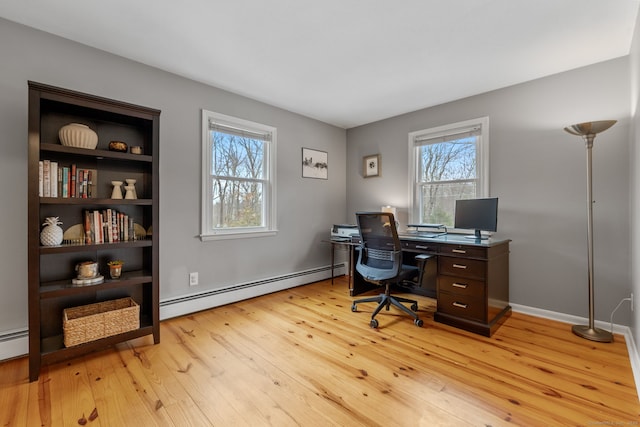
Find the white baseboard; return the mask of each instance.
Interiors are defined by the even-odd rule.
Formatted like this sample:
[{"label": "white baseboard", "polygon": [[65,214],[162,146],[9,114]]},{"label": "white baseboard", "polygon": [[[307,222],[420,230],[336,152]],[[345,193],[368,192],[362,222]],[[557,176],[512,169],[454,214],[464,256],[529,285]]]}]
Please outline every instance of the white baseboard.
[{"label": "white baseboard", "polygon": [[[640,400],[640,356],[631,330],[628,326],[613,324],[613,330],[610,323],[596,320],[593,325],[598,328],[620,334],[624,336],[629,356],[631,366],[638,396]],[[517,304],[510,304],[513,311],[538,317],[554,320],[573,325],[581,325],[588,324],[588,319],[586,318],[565,314]]]},{"label": "white baseboard", "polygon": [[0,333],[0,360],[4,360],[26,355],[28,352],[28,328],[23,329],[3,332]]},{"label": "white baseboard", "polygon": [[[196,312],[267,294],[326,279],[331,277],[331,266],[326,266],[261,280],[239,284],[174,298],[168,298],[160,302],[160,319],[163,320]],[[334,274],[337,276],[344,275],[346,270],[344,263],[335,266]]]}]

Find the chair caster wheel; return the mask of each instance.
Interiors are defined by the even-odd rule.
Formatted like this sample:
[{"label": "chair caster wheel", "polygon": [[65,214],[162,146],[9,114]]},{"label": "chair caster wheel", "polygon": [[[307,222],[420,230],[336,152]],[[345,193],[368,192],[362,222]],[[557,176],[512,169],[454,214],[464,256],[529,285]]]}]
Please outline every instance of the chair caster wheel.
[{"label": "chair caster wheel", "polygon": [[370,323],[370,327],[375,329],[376,328],[377,328],[379,324],[378,325],[378,321],[375,319],[371,319]]},{"label": "chair caster wheel", "polygon": [[411,308],[412,311],[417,312],[418,310],[418,305],[419,304],[415,303],[413,304],[412,304],[410,308]]},{"label": "chair caster wheel", "polygon": [[356,304],[352,304],[351,309],[352,312],[357,312],[357,308]]},{"label": "chair caster wheel", "polygon": [[423,320],[419,319],[415,319],[414,322],[415,325],[419,327],[422,327],[423,325]]}]

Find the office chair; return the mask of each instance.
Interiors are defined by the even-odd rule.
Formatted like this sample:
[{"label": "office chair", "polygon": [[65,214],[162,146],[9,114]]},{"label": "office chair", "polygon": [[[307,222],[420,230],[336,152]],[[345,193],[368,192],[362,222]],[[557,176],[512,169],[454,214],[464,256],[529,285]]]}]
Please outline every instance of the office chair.
[{"label": "office chair", "polygon": [[[390,291],[390,286],[415,279],[420,273],[420,268],[402,264],[402,256],[401,243],[397,233],[395,219],[392,213],[386,212],[357,212],[356,216],[361,239],[359,254],[355,268],[361,274],[365,281],[381,286],[385,286],[385,293],[378,296],[360,299],[352,302],[351,312],[357,312],[357,304],[368,302],[377,302],[378,304],[371,316],[370,325],[373,329],[378,327],[378,322],[375,317],[383,307],[387,310],[393,305],[413,317],[415,325],[421,327],[423,323],[416,313],[418,309],[417,301],[404,298],[391,296]],[[410,309],[401,303],[411,304]]]}]

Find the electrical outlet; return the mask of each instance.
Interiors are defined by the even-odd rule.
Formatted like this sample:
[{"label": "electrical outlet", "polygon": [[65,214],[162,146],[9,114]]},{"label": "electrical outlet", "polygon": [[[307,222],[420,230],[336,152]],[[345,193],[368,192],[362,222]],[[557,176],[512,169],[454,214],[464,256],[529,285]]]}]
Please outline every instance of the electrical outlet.
[{"label": "electrical outlet", "polygon": [[632,292],[630,295],[630,302],[631,310],[633,313],[634,309],[634,296]]},{"label": "electrical outlet", "polygon": [[192,286],[198,285],[199,281],[198,272],[192,272],[190,273],[189,274],[189,285]]}]

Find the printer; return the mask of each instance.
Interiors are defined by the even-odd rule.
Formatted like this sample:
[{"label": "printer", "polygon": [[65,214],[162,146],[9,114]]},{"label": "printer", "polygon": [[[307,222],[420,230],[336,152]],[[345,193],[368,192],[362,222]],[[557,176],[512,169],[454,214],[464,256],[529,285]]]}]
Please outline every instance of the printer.
[{"label": "printer", "polygon": [[343,239],[348,240],[354,236],[358,236],[359,234],[358,226],[353,224],[334,224],[331,229],[331,239]]}]

